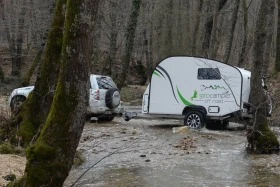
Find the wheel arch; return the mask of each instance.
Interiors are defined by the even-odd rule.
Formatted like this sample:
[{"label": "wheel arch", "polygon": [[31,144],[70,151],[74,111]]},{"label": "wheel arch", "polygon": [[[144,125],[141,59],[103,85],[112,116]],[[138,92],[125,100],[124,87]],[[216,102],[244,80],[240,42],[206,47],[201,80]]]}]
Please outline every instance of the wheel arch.
[{"label": "wheel arch", "polygon": [[11,101],[9,105],[10,105],[10,108],[12,106],[14,99],[19,98],[21,98],[25,100],[28,98],[24,95],[20,94],[16,95],[14,95],[11,99]]},{"label": "wheel arch", "polygon": [[203,117],[205,118],[207,114],[207,109],[206,111],[205,107],[197,105],[189,105],[191,106],[186,106],[182,112],[182,115],[186,115],[189,111],[197,111],[201,113],[202,113]]}]

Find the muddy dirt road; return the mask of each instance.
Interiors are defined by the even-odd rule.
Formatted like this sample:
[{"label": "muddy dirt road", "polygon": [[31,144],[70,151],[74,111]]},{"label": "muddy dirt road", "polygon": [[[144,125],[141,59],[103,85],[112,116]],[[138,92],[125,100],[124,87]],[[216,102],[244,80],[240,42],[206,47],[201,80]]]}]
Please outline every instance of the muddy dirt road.
[{"label": "muddy dirt road", "polygon": [[[183,129],[180,133],[173,133],[174,127],[181,125],[181,121],[167,120],[134,120],[126,122],[121,118],[115,118],[112,122],[96,123],[87,123],[78,149],[83,152],[87,161],[81,166],[73,168],[64,186],[83,186],[131,187],[130,186],[152,187],[171,186],[272,186],[278,186],[280,183],[280,160],[279,155],[264,155],[260,156],[248,155],[245,150],[246,142],[245,131],[240,130],[239,125],[231,123],[229,129],[216,131],[205,129],[205,128],[200,131]],[[280,129],[274,129],[278,132]],[[75,183],[78,178],[80,179]]]}]

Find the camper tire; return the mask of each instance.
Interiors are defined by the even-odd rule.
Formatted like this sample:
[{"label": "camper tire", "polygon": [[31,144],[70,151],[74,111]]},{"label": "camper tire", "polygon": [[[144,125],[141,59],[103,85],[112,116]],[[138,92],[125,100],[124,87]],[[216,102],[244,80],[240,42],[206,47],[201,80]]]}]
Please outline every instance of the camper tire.
[{"label": "camper tire", "polygon": [[203,128],[204,126],[204,117],[202,113],[198,111],[189,111],[185,114],[184,123],[184,124],[190,128],[197,129]]}]

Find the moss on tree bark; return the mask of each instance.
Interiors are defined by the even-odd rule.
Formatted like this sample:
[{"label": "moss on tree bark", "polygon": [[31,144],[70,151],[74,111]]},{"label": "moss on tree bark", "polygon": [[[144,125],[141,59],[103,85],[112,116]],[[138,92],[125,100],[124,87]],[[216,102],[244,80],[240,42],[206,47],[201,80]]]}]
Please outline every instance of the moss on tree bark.
[{"label": "moss on tree bark", "polygon": [[65,8],[66,0],[57,0],[56,9],[48,39],[45,51],[43,55],[42,63],[40,68],[40,72],[36,80],[34,91],[30,95],[25,103],[23,108],[18,117],[20,125],[18,136],[22,137],[23,145],[28,145],[35,135],[39,133],[40,127],[44,122],[49,111],[53,100],[54,92],[59,73],[61,52],[63,36],[63,31],[65,16]]},{"label": "moss on tree bark", "polygon": [[261,80],[262,76],[266,74],[264,67],[264,49],[266,38],[266,30],[267,16],[269,9],[270,3],[274,2],[271,0],[262,0],[262,1],[258,15],[256,26],[254,45],[253,52],[253,60],[252,83],[252,90],[251,99],[253,106],[253,131],[248,134],[252,137],[249,143],[253,145],[253,151],[257,153],[272,153],[279,150],[279,143],[276,136],[270,129],[268,126],[267,113],[267,98],[263,89]]},{"label": "moss on tree bark", "polygon": [[85,91],[89,89],[89,64],[91,57],[91,32],[89,28],[91,24],[91,19],[96,13],[99,0],[67,0],[65,23],[63,39],[61,62],[61,69],[54,98],[51,108],[44,126],[36,143],[29,147],[27,151],[27,163],[24,177],[18,181],[10,185],[17,186],[28,186],[32,187],[43,186],[62,186],[71,168],[78,143],[84,126],[89,92]]}]

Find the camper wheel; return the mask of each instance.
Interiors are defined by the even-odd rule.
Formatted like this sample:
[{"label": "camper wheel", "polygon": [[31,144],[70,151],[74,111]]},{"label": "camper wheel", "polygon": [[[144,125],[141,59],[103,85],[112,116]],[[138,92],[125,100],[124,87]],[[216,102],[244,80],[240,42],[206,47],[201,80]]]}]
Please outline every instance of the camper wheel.
[{"label": "camper wheel", "polygon": [[185,116],[184,120],[184,124],[189,127],[194,129],[198,129],[203,127],[204,125],[204,118],[201,112],[197,111],[188,111]]}]

